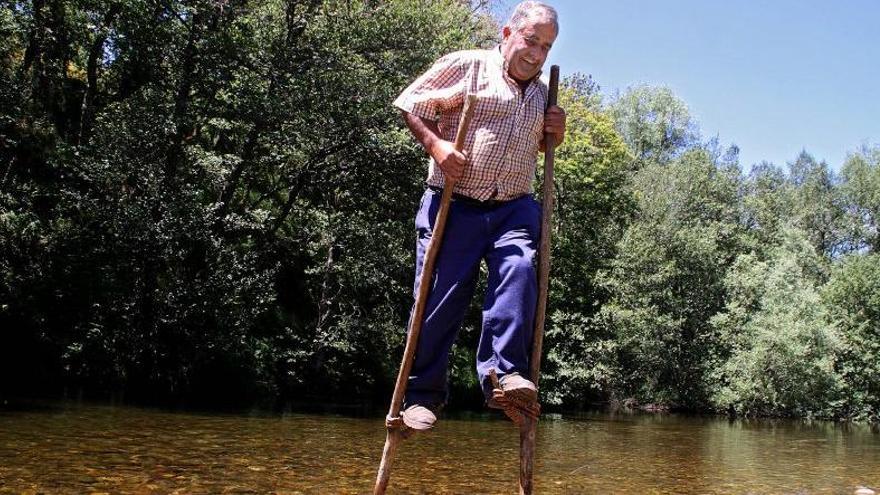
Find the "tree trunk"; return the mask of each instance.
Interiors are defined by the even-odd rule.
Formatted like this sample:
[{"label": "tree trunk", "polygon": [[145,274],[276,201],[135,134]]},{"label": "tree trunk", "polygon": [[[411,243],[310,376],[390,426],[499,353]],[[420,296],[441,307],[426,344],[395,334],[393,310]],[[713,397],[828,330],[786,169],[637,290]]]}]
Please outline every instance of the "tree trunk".
[{"label": "tree trunk", "polygon": [[120,4],[113,4],[105,15],[102,25],[96,31],[95,38],[90,48],[87,64],[87,87],[82,101],[79,135],[76,142],[81,145],[87,144],[90,138],[95,110],[95,102],[97,94],[97,79],[98,61],[102,54],[105,43],[109,33],[109,29],[120,9]]},{"label": "tree trunk", "polygon": [[[243,147],[240,163],[234,168],[224,186],[219,199],[219,206],[216,211],[213,228],[216,234],[222,234],[225,229],[223,221],[229,211],[241,178],[246,170],[253,162],[259,137],[269,124],[266,118],[257,118],[247,137]],[[293,0],[287,2],[285,6],[286,29],[285,42],[288,48],[293,47],[298,41],[307,26],[308,15],[313,13],[319,4],[318,0],[310,0],[303,2]],[[291,67],[284,67],[282,54],[279,50],[275,55],[269,76],[270,82],[268,93],[273,95],[277,90],[279,78],[291,72]],[[288,202],[283,209],[287,214],[292,206],[292,202]],[[301,4],[305,4],[303,9],[298,8]],[[273,233],[278,227],[269,230]]]},{"label": "tree trunk", "polygon": [[241,156],[241,160],[232,171],[221,193],[219,200],[219,206],[216,211],[214,220],[213,229],[217,234],[222,234],[225,229],[223,221],[229,210],[241,177],[246,169],[252,162],[255,156],[255,151],[259,137],[265,127],[265,122],[262,119],[254,124],[247,136]]},{"label": "tree trunk", "polygon": [[39,34],[44,27],[43,10],[45,4],[45,0],[33,0],[33,26],[29,34],[27,47],[24,54],[22,64],[20,68],[20,75],[23,76],[29,71],[32,65],[38,64],[42,54],[41,45],[42,38]]}]

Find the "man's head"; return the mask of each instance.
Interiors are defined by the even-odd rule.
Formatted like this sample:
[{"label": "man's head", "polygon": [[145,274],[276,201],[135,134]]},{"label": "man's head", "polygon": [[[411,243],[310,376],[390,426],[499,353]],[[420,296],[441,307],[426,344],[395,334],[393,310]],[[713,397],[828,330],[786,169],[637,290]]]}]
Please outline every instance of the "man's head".
[{"label": "man's head", "polygon": [[558,33],[558,23],[556,11],[550,6],[538,1],[523,1],[516,6],[512,15],[503,28],[502,33],[501,52],[508,65],[508,74],[517,81],[527,81],[533,78],[541,69]]}]

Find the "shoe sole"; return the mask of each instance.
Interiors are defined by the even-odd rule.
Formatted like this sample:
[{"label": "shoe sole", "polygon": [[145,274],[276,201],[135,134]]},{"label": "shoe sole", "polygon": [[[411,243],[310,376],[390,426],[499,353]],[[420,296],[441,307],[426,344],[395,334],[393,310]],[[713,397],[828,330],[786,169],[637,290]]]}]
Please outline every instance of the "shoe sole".
[{"label": "shoe sole", "polygon": [[436,422],[429,425],[422,423],[414,423],[416,424],[409,423],[404,419],[404,424],[410,429],[416,431],[426,431],[430,430],[434,428],[436,424]]},{"label": "shoe sole", "polygon": [[509,397],[514,401],[524,405],[530,405],[536,403],[538,399],[537,391],[527,388],[519,388],[505,391],[505,395]]}]

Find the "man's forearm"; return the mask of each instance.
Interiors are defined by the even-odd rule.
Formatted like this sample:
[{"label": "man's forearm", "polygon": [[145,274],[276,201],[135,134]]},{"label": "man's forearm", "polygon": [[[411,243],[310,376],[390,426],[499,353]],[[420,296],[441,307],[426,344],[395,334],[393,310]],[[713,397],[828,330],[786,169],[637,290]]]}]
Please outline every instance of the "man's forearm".
[{"label": "man's forearm", "polygon": [[429,155],[433,156],[433,149],[437,142],[441,138],[439,128],[436,122],[419,117],[403,110],[402,114],[409,130]]},{"label": "man's forearm", "polygon": [[454,144],[443,139],[440,135],[440,131],[436,122],[422,118],[404,111],[403,116],[410,131],[439,166],[445,176],[456,182],[461,176],[466,162],[465,154],[454,149]]}]

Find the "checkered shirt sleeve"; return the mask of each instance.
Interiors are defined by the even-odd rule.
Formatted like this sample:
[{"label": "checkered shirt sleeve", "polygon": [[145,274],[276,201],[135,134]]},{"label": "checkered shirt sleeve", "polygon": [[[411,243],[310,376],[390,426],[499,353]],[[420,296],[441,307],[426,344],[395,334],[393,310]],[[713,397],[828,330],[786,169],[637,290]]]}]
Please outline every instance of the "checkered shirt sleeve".
[{"label": "checkered shirt sleeve", "polygon": [[463,97],[466,91],[466,81],[464,77],[464,69],[461,57],[454,53],[441,58],[427,71],[417,79],[394,101],[394,105],[407,112],[422,118],[434,121],[439,120],[440,114],[463,104]]}]

